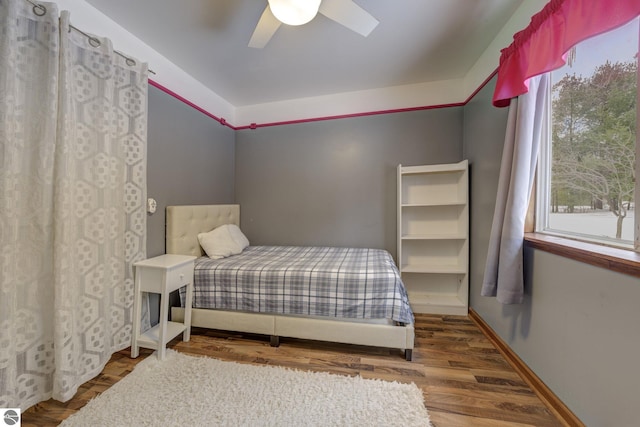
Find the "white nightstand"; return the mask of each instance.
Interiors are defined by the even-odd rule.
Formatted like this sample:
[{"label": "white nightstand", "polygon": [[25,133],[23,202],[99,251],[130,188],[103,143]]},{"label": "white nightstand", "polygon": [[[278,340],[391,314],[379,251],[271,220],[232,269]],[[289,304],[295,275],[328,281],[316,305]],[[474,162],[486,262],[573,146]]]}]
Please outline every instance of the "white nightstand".
[{"label": "white nightstand", "polygon": [[[132,341],[131,350],[131,357],[136,358],[139,354],[139,347],[157,350],[158,359],[164,359],[166,344],[182,332],[184,341],[189,341],[190,337],[191,314],[194,264],[195,256],[166,254],[134,263],[135,271],[135,286]],[[142,292],[147,292],[160,294],[160,311],[159,324],[140,335],[141,298]],[[186,297],[184,323],[170,322],[168,318],[169,294],[186,285]]]}]

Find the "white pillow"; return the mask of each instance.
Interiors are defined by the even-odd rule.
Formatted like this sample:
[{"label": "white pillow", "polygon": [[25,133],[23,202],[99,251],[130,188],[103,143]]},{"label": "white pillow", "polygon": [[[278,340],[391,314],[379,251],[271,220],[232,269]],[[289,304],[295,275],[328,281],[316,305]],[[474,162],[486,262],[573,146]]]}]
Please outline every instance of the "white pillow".
[{"label": "white pillow", "polygon": [[219,259],[240,253],[249,245],[249,241],[235,224],[224,224],[207,233],[202,233],[198,234],[198,239],[200,244],[208,256],[213,259]]},{"label": "white pillow", "polygon": [[232,238],[235,242],[240,248],[240,251],[244,250],[250,244],[246,236],[242,232],[239,227],[234,224],[230,224],[221,227],[227,227],[228,230]]}]

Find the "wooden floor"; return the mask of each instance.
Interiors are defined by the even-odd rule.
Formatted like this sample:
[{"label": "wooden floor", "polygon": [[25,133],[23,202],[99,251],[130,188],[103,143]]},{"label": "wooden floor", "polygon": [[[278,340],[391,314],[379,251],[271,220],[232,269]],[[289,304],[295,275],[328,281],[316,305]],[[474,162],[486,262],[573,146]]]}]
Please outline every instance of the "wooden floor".
[{"label": "wooden floor", "polygon": [[[392,350],[282,338],[280,348],[270,347],[268,337],[236,334],[193,328],[191,341],[187,343],[177,340],[172,341],[169,347],[184,353],[209,356],[223,360],[262,365],[276,365],[300,369],[404,382],[413,382],[421,388],[434,427],[475,426],[499,427],[514,426],[558,426],[562,425],[515,372],[471,320],[465,317],[416,315],[416,345],[413,362],[406,362],[400,350]],[[83,385],[73,399],[63,404],[52,400],[38,404],[23,413],[22,426],[52,426],[57,424],[132,371],[137,363],[150,354],[150,350],[141,349],[141,356],[134,360],[130,359],[128,350],[116,353],[99,376]]]}]

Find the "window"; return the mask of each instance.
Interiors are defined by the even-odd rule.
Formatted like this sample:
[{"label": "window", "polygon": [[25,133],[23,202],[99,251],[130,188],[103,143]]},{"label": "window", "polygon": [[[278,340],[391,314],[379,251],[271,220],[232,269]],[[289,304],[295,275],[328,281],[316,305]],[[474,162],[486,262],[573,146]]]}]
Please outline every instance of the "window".
[{"label": "window", "polygon": [[629,248],[640,250],[635,224],[640,222],[640,216],[636,212],[639,196],[636,160],[639,150],[636,127],[638,115],[637,104],[639,18],[626,25],[584,41],[574,47],[567,55],[567,65],[552,72],[548,140],[542,144],[539,168],[536,230],[582,240]]}]

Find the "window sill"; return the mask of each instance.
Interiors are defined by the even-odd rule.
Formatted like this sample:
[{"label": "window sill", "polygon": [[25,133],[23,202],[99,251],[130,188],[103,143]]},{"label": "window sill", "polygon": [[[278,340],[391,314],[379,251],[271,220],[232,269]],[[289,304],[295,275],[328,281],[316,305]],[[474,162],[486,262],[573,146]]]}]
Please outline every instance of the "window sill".
[{"label": "window sill", "polygon": [[525,233],[524,239],[527,246],[588,264],[636,277],[640,277],[640,253],[634,251],[588,243],[540,233]]}]

